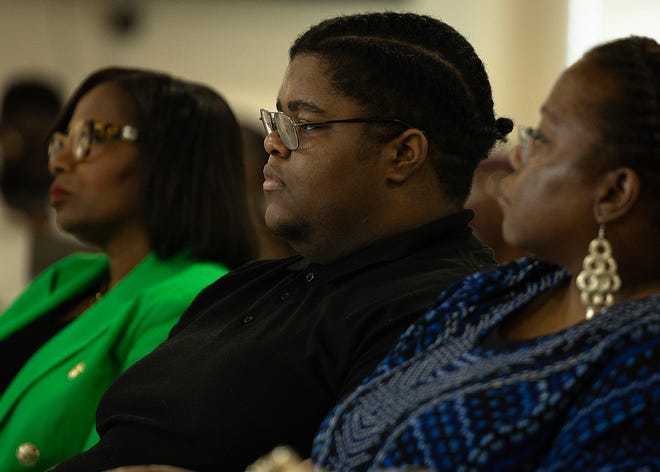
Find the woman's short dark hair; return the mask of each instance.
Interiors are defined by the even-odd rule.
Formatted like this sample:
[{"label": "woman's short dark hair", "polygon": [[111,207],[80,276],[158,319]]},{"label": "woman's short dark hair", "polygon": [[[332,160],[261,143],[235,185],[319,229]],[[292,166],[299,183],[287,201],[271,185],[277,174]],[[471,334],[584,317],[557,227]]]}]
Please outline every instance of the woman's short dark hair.
[{"label": "woman's short dark hair", "polygon": [[605,43],[595,47],[586,53],[582,60],[596,67],[595,74],[606,83],[596,98],[588,102],[593,106],[589,114],[599,132],[600,156],[608,156],[607,164],[629,166],[638,172],[643,183],[643,192],[651,196],[657,201],[660,196],[660,44],[653,39],[646,37],[630,36]]},{"label": "woman's short dark hair", "polygon": [[323,21],[299,36],[288,52],[292,60],[298,54],[307,53],[317,55],[327,64],[331,83],[336,90],[360,104],[371,117],[397,118],[424,131],[429,141],[430,155],[446,197],[462,206],[469,193],[474,170],[481,159],[486,158],[496,141],[505,137],[512,129],[512,121],[505,118],[495,119],[491,87],[483,64],[468,41],[452,27],[432,17],[410,13],[381,12],[342,16]]},{"label": "woman's short dark hair", "polygon": [[65,132],[78,101],[90,90],[101,83],[112,82],[130,96],[136,104],[139,135],[138,142],[142,208],[145,224],[152,250],[161,258],[168,258],[187,248],[193,257],[221,262],[229,267],[236,267],[251,259],[254,250],[248,214],[244,180],[240,128],[232,111],[221,95],[204,85],[186,81],[159,72],[125,68],[106,68],[93,73],[79,86],[65,106],[55,125],[55,130]]}]

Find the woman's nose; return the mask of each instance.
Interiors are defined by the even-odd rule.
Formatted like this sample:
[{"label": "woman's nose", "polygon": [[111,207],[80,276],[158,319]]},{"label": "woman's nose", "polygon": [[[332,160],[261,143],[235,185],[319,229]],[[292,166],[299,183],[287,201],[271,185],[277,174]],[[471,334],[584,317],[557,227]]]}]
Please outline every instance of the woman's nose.
[{"label": "woman's nose", "polygon": [[49,169],[50,174],[54,176],[64,172],[70,171],[73,166],[75,162],[73,154],[71,150],[66,147],[56,154],[50,155],[48,163]]},{"label": "woman's nose", "polygon": [[508,157],[510,163],[514,170],[515,171],[519,169],[523,165],[522,150],[522,145],[517,145],[509,152]]}]

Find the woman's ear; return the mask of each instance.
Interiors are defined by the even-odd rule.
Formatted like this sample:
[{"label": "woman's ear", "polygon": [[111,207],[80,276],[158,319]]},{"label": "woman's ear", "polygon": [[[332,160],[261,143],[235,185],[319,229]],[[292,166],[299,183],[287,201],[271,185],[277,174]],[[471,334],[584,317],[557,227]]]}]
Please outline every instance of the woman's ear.
[{"label": "woman's ear", "polygon": [[400,184],[404,182],[419,169],[426,160],[428,151],[428,140],[422,131],[413,128],[405,131],[390,141],[385,146],[387,171],[386,176],[389,183]]},{"label": "woman's ear", "polygon": [[632,169],[627,167],[622,167],[608,172],[601,180],[601,182],[597,188],[597,196],[595,204],[594,213],[595,218],[598,223],[606,223],[621,217],[628,213],[638,200],[641,190],[641,182],[638,173]]}]

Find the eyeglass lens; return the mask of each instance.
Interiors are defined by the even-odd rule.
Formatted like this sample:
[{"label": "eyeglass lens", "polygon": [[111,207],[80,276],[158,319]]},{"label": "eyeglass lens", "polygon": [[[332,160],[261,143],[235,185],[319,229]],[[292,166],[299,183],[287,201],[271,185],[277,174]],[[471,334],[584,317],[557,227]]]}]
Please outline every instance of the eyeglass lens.
[{"label": "eyeglass lens", "polygon": [[273,130],[273,124],[270,112],[264,109],[260,109],[260,117],[266,134],[270,134]]},{"label": "eyeglass lens", "polygon": [[76,160],[80,160],[89,153],[91,142],[91,123],[84,123],[70,131],[68,135],[58,132],[54,133],[49,144],[48,150],[49,160],[61,154],[69,145]]},{"label": "eyeglass lens", "polygon": [[529,127],[519,127],[518,130],[519,143],[521,147],[521,154],[522,162],[528,162],[530,157],[531,152],[532,134],[533,130]]},{"label": "eyeglass lens", "polygon": [[275,115],[275,124],[277,129],[280,133],[281,138],[286,147],[292,150],[296,149],[299,144],[297,133],[293,122],[290,117],[289,117],[283,113],[277,112]]},{"label": "eyeglass lens", "polygon": [[269,134],[276,130],[277,130],[283,143],[288,149],[293,150],[297,148],[299,144],[299,140],[294,123],[291,118],[281,112],[272,112],[262,109],[261,112],[261,120],[263,124],[265,132]]},{"label": "eyeglass lens", "polygon": [[48,146],[48,154],[49,160],[61,153],[65,145],[66,135],[59,132],[55,132],[51,137]]}]

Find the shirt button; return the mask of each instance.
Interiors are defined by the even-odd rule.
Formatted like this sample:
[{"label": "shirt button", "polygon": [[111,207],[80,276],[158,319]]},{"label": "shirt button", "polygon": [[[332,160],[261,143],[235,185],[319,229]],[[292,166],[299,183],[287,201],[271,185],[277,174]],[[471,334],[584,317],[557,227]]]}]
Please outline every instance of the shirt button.
[{"label": "shirt button", "polygon": [[285,292],[280,295],[280,297],[281,301],[285,301],[289,299],[290,297],[290,296],[289,292]]},{"label": "shirt button", "polygon": [[254,321],[254,317],[250,315],[247,315],[249,316],[245,316],[242,320],[243,325],[244,324],[248,324]]},{"label": "shirt button", "polygon": [[313,272],[311,272],[306,275],[306,281],[308,282],[312,282],[314,280],[315,276]]},{"label": "shirt button", "polygon": [[39,460],[40,456],[40,452],[38,448],[32,443],[27,442],[20,445],[19,446],[16,451],[16,457],[19,463],[24,466],[31,467],[37,464]]},{"label": "shirt button", "polygon": [[67,376],[69,380],[72,380],[84,372],[85,368],[85,364],[84,362],[80,362],[74,366],[68,373]]}]

